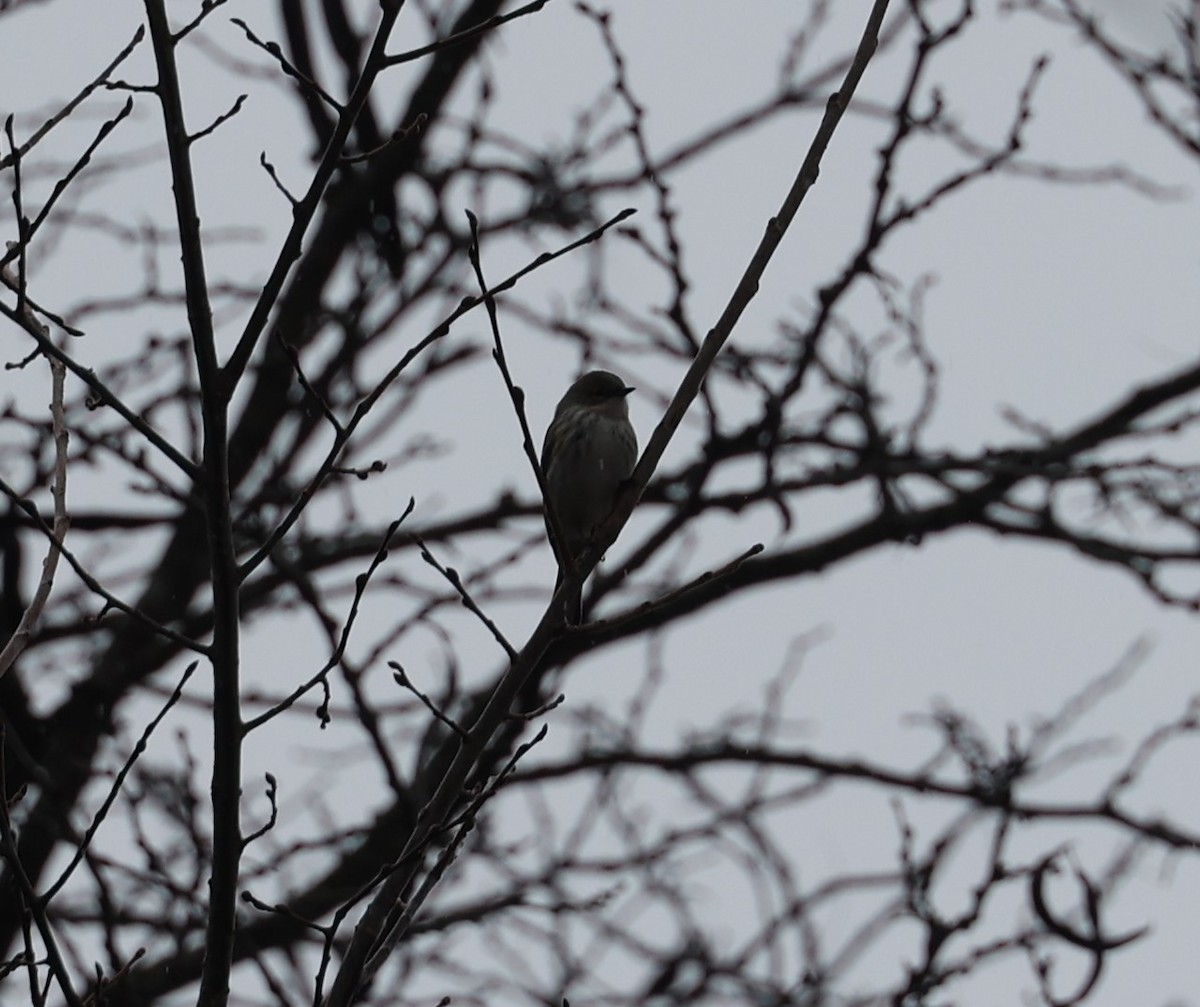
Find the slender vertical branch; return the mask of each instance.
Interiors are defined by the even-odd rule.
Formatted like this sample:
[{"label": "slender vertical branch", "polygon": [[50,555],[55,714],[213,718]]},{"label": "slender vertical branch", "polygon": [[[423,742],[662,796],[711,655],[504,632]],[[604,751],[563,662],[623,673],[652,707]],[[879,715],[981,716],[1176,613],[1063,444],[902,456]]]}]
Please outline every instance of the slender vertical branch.
[{"label": "slender vertical branch", "polygon": [[53,533],[47,554],[43,562],[42,573],[32,599],[22,615],[19,625],[0,653],[0,678],[6,673],[26,646],[40,618],[50,594],[62,549],[61,544],[64,540],[70,523],[66,508],[67,457],[69,437],[64,412],[65,366],[58,360],[50,358],[52,382],[51,417],[55,450],[54,479],[52,488],[53,510]]},{"label": "slender vertical branch", "polygon": [[163,0],[145,0],[158,73],[157,93],[162,105],[179,232],[188,317],[200,386],[203,438],[201,494],[205,506],[214,616],[212,642],[214,744],[211,798],[213,817],[213,862],[206,934],[206,953],[198,1003],[204,1007],[222,1007],[227,1002],[234,939],[237,881],[242,841],[239,812],[242,731],[239,692],[239,582],[232,528],[228,466],[228,390],[220,372],[204,263],[201,227],[175,53],[179,39],[171,34]]}]

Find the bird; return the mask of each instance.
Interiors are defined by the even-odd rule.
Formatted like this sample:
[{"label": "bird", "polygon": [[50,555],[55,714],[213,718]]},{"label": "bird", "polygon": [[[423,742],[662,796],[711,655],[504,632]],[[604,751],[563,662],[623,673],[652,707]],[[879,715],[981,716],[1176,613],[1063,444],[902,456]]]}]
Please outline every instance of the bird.
[{"label": "bird", "polygon": [[[621,486],[630,479],[637,460],[637,437],[629,418],[627,396],[635,390],[617,375],[605,370],[590,370],[577,379],[560,399],[544,439],[541,461],[547,497],[546,506],[553,514],[566,541],[558,543],[560,564],[555,588],[556,593],[569,567],[590,544],[596,530],[612,511]],[[582,586],[566,604],[566,618],[571,623],[580,622]],[[553,537],[553,526],[547,513],[547,529]]]}]

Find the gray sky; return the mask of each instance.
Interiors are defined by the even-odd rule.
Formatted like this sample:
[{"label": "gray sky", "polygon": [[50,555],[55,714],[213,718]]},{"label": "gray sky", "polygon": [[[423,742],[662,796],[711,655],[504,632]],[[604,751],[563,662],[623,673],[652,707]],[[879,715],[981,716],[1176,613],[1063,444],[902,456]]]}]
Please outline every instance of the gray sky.
[{"label": "gray sky", "polygon": [[[1021,439],[1002,415],[1006,406],[1045,424],[1076,424],[1134,387],[1193,358],[1200,303],[1195,236],[1200,230],[1194,168],[1151,126],[1126,87],[1077,42],[1028,16],[997,16],[991,6],[932,73],[967,132],[992,141],[1002,138],[1033,57],[1051,54],[1029,131],[1028,158],[1080,167],[1119,163],[1179,192],[1158,202],[1113,185],[1070,186],[992,177],[951,199],[887,246],[879,264],[905,285],[931,276],[925,311],[929,347],[941,365],[941,396],[930,440],[961,448]],[[997,541],[983,532],[962,532],[912,548],[894,546],[779,591],[744,594],[671,634],[648,736],[664,744],[738,709],[754,710],[799,637],[816,639],[786,700],[786,716],[804,723],[804,741],[827,751],[914,765],[936,740],[906,717],[943,701],[969,712],[1000,745],[1008,724],[1027,730],[1145,638],[1153,645],[1133,680],[1090,715],[1084,734],[1127,739],[1114,753],[1055,784],[1068,793],[1108,771],[1133,739],[1177,713],[1195,689],[1196,619],[1156,605],[1131,579],[1058,550]],[[613,29],[624,48],[653,149],[661,152],[770,89],[796,3],[755,0],[752,18],[741,5],[689,0],[615,4]],[[670,179],[694,286],[687,308],[702,333],[716,319],[763,227],[782,199],[817,120],[808,114],[773,121]],[[263,241],[216,245],[209,259],[213,275],[264,276],[289,212],[256,161],[261,150],[297,190],[309,171],[293,104],[257,95],[197,156],[206,224],[253,229]],[[860,231],[883,125],[852,115],[839,131],[814,189],[733,340],[773,339],[780,319],[799,319]],[[498,93],[493,123],[535,141],[568,136],[573,113],[611,73],[592,29],[566,2],[505,28],[489,50]],[[25,129],[97,71],[139,24],[140,3],[55,0],[7,18],[0,39],[0,97]],[[420,519],[456,512],[507,482],[527,498],[535,492],[496,373],[484,362],[463,394],[477,412],[444,412],[437,420],[457,449],[450,457],[412,468],[362,497],[382,515],[413,493]],[[1117,905],[1118,930],[1153,922],[1153,938],[1113,959],[1096,1004],[1196,1003],[1195,911],[1200,865],[1150,857]],[[806,829],[796,859],[816,877],[871,858],[891,864],[897,842],[883,801],[867,812],[845,809]],[[95,191],[106,207],[127,206],[130,219],[167,220],[170,196],[160,159],[136,165],[133,153],[158,143],[149,101],[120,133],[132,164]],[[99,242],[60,249],[37,288],[59,307],[135,285],[137,263],[109,264]],[[511,366],[530,394],[530,419],[539,435],[578,362],[564,347],[539,341],[505,318]],[[644,646],[635,643],[577,663],[564,686],[571,703],[621,708],[643,674]],[[250,682],[310,671],[315,635],[268,619],[245,642]],[[772,519],[712,521],[688,568],[698,570],[778,534]],[[201,124],[230,106],[236,86],[212,58],[189,61],[188,116]],[[1195,769],[1169,760],[1153,771],[1138,797],[1146,810],[1196,808]],[[678,373],[632,362],[633,419],[644,442]],[[1148,51],[1162,43],[1162,15],[1154,4],[1112,1],[1096,4]],[[844,525],[855,512],[832,494],[814,499],[789,541],[810,541]],[[97,316],[76,349],[90,363],[129,345],[128,318]],[[606,249],[633,305],[655,305],[663,292],[613,240]],[[523,293],[570,303],[585,260],[583,256],[534,276]],[[279,769],[280,745],[306,750],[321,739],[263,736],[248,747],[247,780]],[[841,3],[824,42],[831,54],[852,44],[869,3]],[[946,150],[929,144],[902,164],[902,180],[915,191],[944,167]],[[867,73],[860,96],[890,100],[900,67],[886,54]],[[541,249],[514,244],[483,250],[489,275],[497,278]],[[715,883],[698,897],[716,931],[737,929],[736,914]],[[1091,831],[1079,853],[1091,869],[1103,869],[1113,838]],[[0,397],[39,401],[25,372],[3,372]],[[408,656],[413,673],[436,673],[437,649],[427,640]],[[489,673],[497,655],[480,633],[463,651]],[[266,14],[235,2],[229,8],[265,35],[276,31]],[[552,560],[545,549],[521,574],[553,583]],[[539,613],[531,607],[503,615],[517,640]],[[71,490],[76,502],[105,491],[103,478],[88,474]],[[229,26],[217,34],[238,57],[263,65]],[[5,360],[25,353],[19,333],[0,326]],[[147,312],[146,330],[178,331],[179,317]],[[66,157],[85,131],[70,129],[46,151]],[[402,93],[418,72],[399,69],[382,89]],[[293,770],[319,779],[320,760],[300,753]],[[127,77],[148,80],[148,50],[141,51]],[[1019,984],[978,1004],[1016,1003]],[[665,463],[687,457],[687,430]],[[486,334],[480,315],[462,327],[477,338]],[[896,362],[898,400],[909,374]],[[638,193],[643,224],[653,205]]]}]

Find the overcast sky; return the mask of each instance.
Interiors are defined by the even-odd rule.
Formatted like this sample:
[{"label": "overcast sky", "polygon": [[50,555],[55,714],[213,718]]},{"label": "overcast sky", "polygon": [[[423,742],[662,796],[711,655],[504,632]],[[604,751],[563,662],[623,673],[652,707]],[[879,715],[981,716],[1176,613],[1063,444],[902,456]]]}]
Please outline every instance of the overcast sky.
[{"label": "overcast sky", "polygon": [[[1052,425],[1078,423],[1142,382],[1194,359],[1200,298],[1196,170],[1150,124],[1126,86],[1078,41],[1030,16],[1001,16],[986,2],[976,24],[938,63],[934,76],[967,131],[986,140],[1002,139],[1033,58],[1044,51],[1052,62],[1037,92],[1026,157],[1081,168],[1119,163],[1173,191],[1158,201],[1116,185],[1066,186],[1013,177],[991,177],[953,198],[886,247],[879,264],[905,285],[930,277],[925,313],[929,347],[940,364],[941,396],[929,440],[960,448],[1020,440],[1004,410]],[[945,701],[972,714],[1000,745],[1009,724],[1026,729],[1123,657],[1139,639],[1152,644],[1132,681],[1092,714],[1085,734],[1133,739],[1175,714],[1195,691],[1200,629],[1193,615],[1159,607],[1132,579],[1055,549],[1011,543],[976,530],[878,552],[782,591],[741,594],[668,638],[665,682],[648,733],[665,744],[738,708],[758,709],[764,688],[802,636],[813,640],[785,714],[805,724],[805,740],[822,750],[915,764],[936,740],[907,717]],[[758,0],[749,6],[704,0],[645,0],[614,4],[613,30],[625,51],[653,149],[663,151],[770,90],[796,2]],[[693,285],[688,310],[702,333],[713,323],[795,171],[817,121],[810,113],[774,120],[671,179]],[[299,190],[309,169],[297,107],[282,97],[257,95],[197,156],[206,226],[248,229],[262,240],[215,245],[209,259],[212,275],[264,276],[290,212],[257,162],[261,150]],[[812,192],[734,340],[773,337],[780,320],[803,318],[818,288],[859,236],[883,124],[852,114],[837,135]],[[563,0],[504,29],[489,47],[497,94],[493,124],[536,142],[569,134],[573,113],[608,81],[610,71],[592,25]],[[132,35],[142,16],[134,0],[52,0],[5,17],[0,37],[0,102],[24,132],[95,73]],[[494,369],[482,362],[459,409],[438,419],[457,448],[452,465],[417,466],[374,498],[381,515],[413,493],[422,519],[458,512],[508,483],[526,499],[536,493]],[[1115,958],[1096,1004],[1197,1003],[1194,948],[1200,864],[1150,859],[1119,903],[1118,930],[1153,922],[1153,938]],[[153,105],[145,100],[119,140],[130,162],[93,191],[106,208],[126,207],[129,220],[169,220],[170,206]],[[38,294],[58,308],[136,286],[135,274],[111,271],[98,241],[58,250],[39,281]],[[519,321],[509,319],[509,362],[529,393],[530,419],[539,435],[579,362],[565,347],[522,338]],[[578,663],[564,686],[571,703],[621,706],[644,673],[644,647],[630,644]],[[870,857],[891,861],[896,837],[834,816],[804,841],[804,864],[818,876]],[[246,639],[247,667],[272,682],[312,656],[304,633],[268,620]],[[237,84],[210,54],[198,53],[185,63],[189,117],[201,124],[230,107]],[[1164,761],[1140,793],[1146,809],[1199,807],[1194,761]],[[1148,53],[1166,44],[1165,14],[1155,3],[1110,0],[1095,5]],[[640,388],[630,407],[644,443],[679,373],[629,360],[626,377]],[[776,544],[776,525],[713,522],[692,563],[698,569],[760,541]],[[125,317],[97,316],[73,348],[91,364],[135,338]],[[812,540],[844,525],[852,513],[833,495],[816,499],[789,541]],[[841,2],[823,41],[831,55],[852,46],[870,3]],[[893,96],[900,66],[887,52],[868,71],[859,94],[885,102]],[[532,278],[527,296],[564,297],[583,267],[568,263]],[[944,167],[947,151],[931,144],[903,164],[904,183],[916,188]],[[511,244],[484,252],[490,276],[501,276],[542,249]],[[0,399],[39,401],[28,371],[0,372]],[[280,738],[249,746],[247,778],[278,768]],[[663,291],[618,260],[632,304],[654,304]],[[212,33],[228,51],[260,67],[265,63],[230,25]],[[266,11],[236,0],[228,8],[265,35],[279,32]],[[0,351],[10,361],[28,352],[20,332],[1,326]],[[719,895],[706,895],[714,927],[736,927]],[[45,153],[66,156],[87,132],[66,130]],[[396,70],[382,89],[400,95],[420,71]],[[72,498],[83,507],[103,484],[87,474]],[[482,673],[494,670],[496,657],[482,636],[474,653]],[[146,331],[179,329],[178,317],[146,315]],[[146,47],[134,59],[128,79],[151,79]],[[506,613],[515,639],[539,612]],[[1110,842],[1093,837],[1091,867],[1102,868]],[[411,661],[417,672],[438,666],[433,645]],[[1095,779],[1116,763],[1102,759],[1077,779]],[[664,463],[686,458],[687,431]],[[537,561],[549,586],[553,565],[547,549]],[[296,740],[298,766],[315,739]],[[652,214],[650,199],[641,192],[629,201]],[[1009,991],[978,1003],[1016,1003]],[[484,337],[482,315],[465,330]]]}]

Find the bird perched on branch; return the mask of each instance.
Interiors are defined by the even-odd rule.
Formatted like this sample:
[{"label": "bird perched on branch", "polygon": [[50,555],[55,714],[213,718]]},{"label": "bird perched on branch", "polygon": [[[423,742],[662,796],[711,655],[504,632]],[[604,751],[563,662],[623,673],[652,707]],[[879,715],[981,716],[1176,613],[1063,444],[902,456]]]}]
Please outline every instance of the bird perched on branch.
[{"label": "bird perched on branch", "polygon": [[[596,529],[612,511],[621,485],[630,478],[637,460],[637,438],[629,418],[627,396],[634,390],[615,374],[602,370],[590,370],[573,383],[561,399],[545,435],[541,458],[548,496],[546,503],[555,516],[565,541],[558,544],[560,566],[555,590],[562,583],[568,565],[576,560],[591,542]],[[581,616],[581,589],[566,604],[567,621],[578,622]],[[553,527],[547,515],[547,527],[553,537]]]}]

